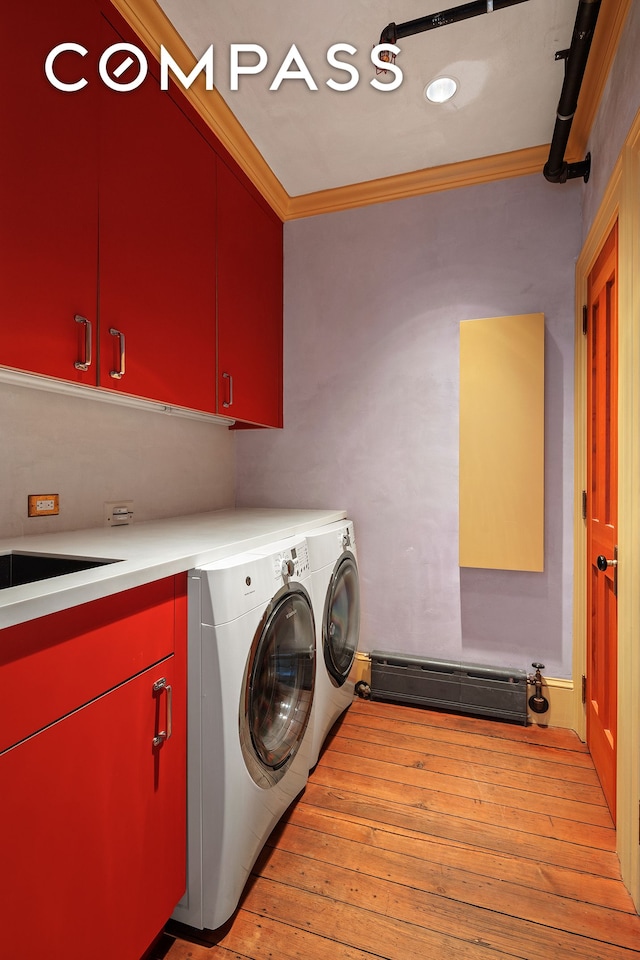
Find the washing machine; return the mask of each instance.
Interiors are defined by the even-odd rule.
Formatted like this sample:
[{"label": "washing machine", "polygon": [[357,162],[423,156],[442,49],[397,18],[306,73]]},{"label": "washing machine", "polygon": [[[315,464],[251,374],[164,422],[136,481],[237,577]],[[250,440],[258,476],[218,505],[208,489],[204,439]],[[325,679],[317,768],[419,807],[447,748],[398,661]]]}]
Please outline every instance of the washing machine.
[{"label": "washing machine", "polygon": [[312,729],[311,768],[316,764],[323,744],[336,719],[348,708],[354,697],[355,657],[358,649],[360,629],[360,593],[354,525],[352,520],[344,520],[305,532],[311,571],[311,590],[316,629],[317,658],[315,691],[311,721]]},{"label": "washing machine", "polygon": [[264,551],[247,553],[189,572],[188,838],[187,891],[175,910],[172,918],[197,928],[217,929],[234,913],[253,865],[275,824],[306,784],[310,763],[311,733],[310,723],[315,681],[315,626],[310,590],[310,570],[306,541],[302,537]]}]

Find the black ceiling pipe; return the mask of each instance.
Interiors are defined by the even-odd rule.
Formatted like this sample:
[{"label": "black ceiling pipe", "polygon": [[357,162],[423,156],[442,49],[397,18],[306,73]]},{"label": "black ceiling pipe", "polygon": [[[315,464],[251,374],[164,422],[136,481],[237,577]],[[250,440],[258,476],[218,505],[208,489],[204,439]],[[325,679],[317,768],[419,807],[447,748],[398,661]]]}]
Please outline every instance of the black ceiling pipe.
[{"label": "black ceiling pipe", "polygon": [[489,13],[527,1],[528,0],[473,0],[466,4],[410,21],[399,24],[391,23],[386,26],[380,35],[380,43],[389,43],[396,44],[397,40],[409,36]]},{"label": "black ceiling pipe", "polygon": [[602,0],[580,0],[570,48],[566,59],[564,80],[557,111],[557,115],[548,159],[543,169],[543,174],[548,181],[554,183],[563,183],[570,179],[581,177],[587,182],[590,172],[591,157],[588,153],[584,160],[570,164],[563,160],[576,108],[590,48]]}]

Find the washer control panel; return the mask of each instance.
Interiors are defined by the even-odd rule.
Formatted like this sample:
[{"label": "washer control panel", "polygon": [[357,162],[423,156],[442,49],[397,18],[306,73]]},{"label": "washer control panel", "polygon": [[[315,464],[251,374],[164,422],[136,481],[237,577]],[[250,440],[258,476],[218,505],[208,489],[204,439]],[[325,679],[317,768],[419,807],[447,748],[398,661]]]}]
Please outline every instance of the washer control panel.
[{"label": "washer control panel", "polygon": [[307,544],[305,540],[301,540],[293,546],[281,550],[274,558],[274,567],[276,575],[286,581],[292,578],[301,579],[309,575],[310,571],[310,567]]}]

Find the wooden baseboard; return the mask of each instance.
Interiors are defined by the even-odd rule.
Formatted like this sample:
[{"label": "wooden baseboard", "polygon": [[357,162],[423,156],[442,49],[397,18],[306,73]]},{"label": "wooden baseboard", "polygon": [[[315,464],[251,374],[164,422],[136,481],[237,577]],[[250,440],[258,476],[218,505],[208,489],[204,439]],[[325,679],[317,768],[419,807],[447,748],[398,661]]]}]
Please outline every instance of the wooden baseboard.
[{"label": "wooden baseboard", "polygon": [[[561,727],[567,729],[574,729],[574,684],[572,680],[543,677],[542,695],[549,701],[549,710],[542,714],[535,713],[528,706],[528,720],[531,725]],[[532,696],[535,688],[530,687]]]},{"label": "wooden baseboard", "polygon": [[371,681],[371,663],[370,654],[358,652],[356,655],[354,667],[354,679],[356,683],[361,681],[370,685]]}]

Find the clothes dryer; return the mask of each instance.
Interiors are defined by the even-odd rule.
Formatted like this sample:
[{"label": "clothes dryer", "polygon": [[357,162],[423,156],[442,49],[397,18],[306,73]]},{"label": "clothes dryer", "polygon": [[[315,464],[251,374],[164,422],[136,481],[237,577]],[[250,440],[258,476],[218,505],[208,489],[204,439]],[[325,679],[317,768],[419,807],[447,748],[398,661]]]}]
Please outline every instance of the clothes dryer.
[{"label": "clothes dryer", "polygon": [[306,542],[302,537],[270,552],[245,554],[190,571],[189,585],[188,881],[187,892],[174,911],[173,918],[200,929],[220,927],[235,911],[252,867],[273,827],[306,784],[310,762],[311,733],[310,722],[315,680],[315,629],[310,590],[310,573]]},{"label": "clothes dryer", "polygon": [[352,520],[343,520],[306,532],[311,576],[311,590],[316,628],[316,683],[311,723],[312,727],[311,768],[316,764],[323,744],[336,719],[349,707],[354,695],[355,658],[359,643],[360,625],[360,594],[354,524]]}]

